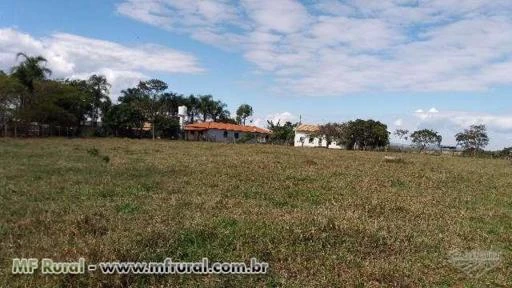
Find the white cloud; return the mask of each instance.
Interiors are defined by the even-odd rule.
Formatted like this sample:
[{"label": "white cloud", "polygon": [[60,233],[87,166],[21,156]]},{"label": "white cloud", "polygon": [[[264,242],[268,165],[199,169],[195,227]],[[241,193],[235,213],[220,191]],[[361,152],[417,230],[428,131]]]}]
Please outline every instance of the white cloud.
[{"label": "white cloud", "polygon": [[245,9],[250,19],[253,20],[252,26],[259,30],[276,32],[281,33],[293,33],[302,29],[309,21],[310,16],[304,6],[300,2],[292,0],[282,0],[278,1],[270,0],[243,0],[242,5]]},{"label": "white cloud", "polygon": [[[466,128],[471,125],[480,124],[484,124],[491,130],[504,133],[512,133],[512,116],[508,115],[497,115],[480,113],[461,111],[445,111],[447,112],[429,113],[417,114],[415,115],[421,119],[426,119],[425,123],[435,123],[440,122],[447,123],[451,123],[459,128]],[[423,117],[423,115],[428,115],[428,117]]]},{"label": "white cloud", "polygon": [[323,45],[346,45],[355,50],[372,50],[377,51],[388,47],[395,42],[403,41],[403,37],[385,22],[378,19],[356,19],[345,17],[332,17],[320,16],[316,24],[312,26],[310,31],[312,39],[316,42],[317,41]]},{"label": "white cloud", "polygon": [[314,8],[315,8],[322,13],[330,15],[349,15],[355,12],[353,7],[336,0],[321,0],[314,4]]},{"label": "white cloud", "polygon": [[298,117],[295,115],[289,112],[277,112],[279,113],[275,113],[267,115],[263,117],[255,117],[252,121],[252,125],[265,128],[267,125],[267,121],[271,121],[274,123],[280,122],[278,123],[283,124],[288,121],[294,123],[298,121]]},{"label": "white cloud", "polygon": [[189,34],[192,38],[223,48],[238,51],[257,68],[273,76],[280,90],[303,95],[338,95],[349,92],[375,90],[382,91],[481,91],[497,85],[512,85],[512,78],[506,76],[512,72],[512,1],[506,0],[485,1],[481,0],[464,1],[448,0],[418,1],[414,0],[392,0],[374,1],[358,0],[336,1],[313,1],[308,5],[295,0],[269,1],[244,0],[237,4],[228,1],[126,0],[118,6],[118,12],[128,17],[169,30]]},{"label": "white cloud", "polygon": [[280,123],[291,122],[297,121],[297,116],[289,112],[281,112],[283,113],[278,113],[272,114],[267,116],[267,120],[270,120],[274,122],[275,123],[279,121]]},{"label": "white cloud", "polygon": [[189,33],[192,38],[207,43],[217,45],[223,44],[225,48],[230,49],[239,44],[235,39],[240,36],[228,32],[227,26],[244,27],[245,23],[241,22],[240,9],[231,5],[225,0],[203,0],[199,1],[177,0],[127,0],[117,5],[117,12],[126,16],[148,24],[183,33]]},{"label": "white cloud", "polygon": [[206,0],[198,1],[176,0],[172,1],[166,0],[146,0],[142,1],[134,0],[128,0],[118,5],[117,10],[120,13],[150,24],[165,27],[182,28],[208,26],[212,27],[225,22],[237,20],[237,8],[231,6],[225,1]]},{"label": "white cloud", "polygon": [[195,57],[187,53],[176,51],[165,47],[153,45],[144,45],[136,47],[128,47],[117,43],[62,33],[56,33],[48,37],[38,38],[11,28],[0,29],[0,44],[3,48],[0,52],[0,67],[5,70],[16,64],[16,53],[21,51],[31,55],[43,55],[48,61],[47,65],[53,72],[53,77],[62,78],[84,78],[95,73],[105,75],[112,84],[112,91],[115,96],[122,89],[126,88],[142,79],[149,78],[148,73],[153,72],[180,73],[197,73],[203,71],[199,66]]},{"label": "white cloud", "polygon": [[426,111],[426,112],[422,109],[417,109],[415,112],[415,116],[419,118],[424,120],[430,118],[431,118],[436,114],[440,112],[434,107],[433,107]]}]

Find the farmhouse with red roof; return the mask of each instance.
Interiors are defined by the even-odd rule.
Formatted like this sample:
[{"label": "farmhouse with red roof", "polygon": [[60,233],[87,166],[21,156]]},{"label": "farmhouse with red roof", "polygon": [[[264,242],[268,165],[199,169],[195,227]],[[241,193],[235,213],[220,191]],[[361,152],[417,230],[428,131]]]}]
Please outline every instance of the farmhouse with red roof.
[{"label": "farmhouse with red roof", "polygon": [[221,142],[230,143],[240,141],[258,143],[264,143],[268,141],[268,137],[272,133],[268,130],[254,126],[246,126],[227,123],[211,122],[204,122],[200,123],[194,123],[185,125],[184,129],[185,133],[185,139],[187,140]]}]

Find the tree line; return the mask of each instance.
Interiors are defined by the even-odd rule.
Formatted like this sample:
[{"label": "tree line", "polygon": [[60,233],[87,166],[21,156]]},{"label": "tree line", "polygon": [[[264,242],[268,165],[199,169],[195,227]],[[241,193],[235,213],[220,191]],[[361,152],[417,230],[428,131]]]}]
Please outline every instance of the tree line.
[{"label": "tree line", "polygon": [[[464,155],[505,158],[512,158],[512,147],[505,148],[499,151],[492,152],[484,150],[490,141],[485,124],[472,125],[468,128],[455,134],[456,146],[452,147],[448,146],[442,146],[443,137],[436,131],[432,129],[422,129],[411,132],[405,129],[396,129],[393,134],[402,141],[406,141],[410,140],[413,148],[421,151],[430,150],[453,149],[459,147],[462,151]],[[387,129],[387,125],[383,123],[371,119],[367,120],[358,119],[356,120],[340,123],[329,123],[317,126],[319,130],[309,135],[313,137],[320,137],[326,144],[325,148],[335,142],[338,145],[350,150],[380,150],[389,147],[390,143],[389,137],[391,133]],[[273,132],[270,139],[272,143],[290,145],[294,144],[295,129],[300,123],[285,122],[284,124],[276,123],[268,120],[267,128]],[[306,139],[300,139],[303,145]]]},{"label": "tree line", "polygon": [[389,133],[387,130],[387,125],[371,119],[367,120],[357,119],[356,120],[340,123],[328,123],[320,126],[315,136],[323,137],[327,146],[334,142],[338,145],[344,146],[346,149],[353,150],[368,150],[379,149],[385,147],[389,144]]},{"label": "tree line", "polygon": [[438,132],[431,129],[423,129],[415,131],[411,133],[406,129],[398,129],[393,133],[401,140],[411,140],[413,146],[421,151],[430,148],[438,149],[441,148],[446,148],[453,149],[458,147],[461,148],[463,155],[487,157],[500,158],[512,158],[512,147],[507,147],[498,151],[486,151],[485,148],[489,143],[490,139],[487,132],[487,127],[483,124],[478,124],[476,125],[470,125],[470,127],[462,130],[454,135],[456,143],[456,147],[442,146],[441,145],[443,138]]},{"label": "tree line", "polygon": [[44,127],[53,131],[52,136],[59,130],[59,135],[80,136],[88,133],[92,136],[157,137],[175,138],[179,136],[178,106],[187,106],[188,122],[203,121],[211,121],[241,124],[245,125],[247,118],[254,114],[251,105],[243,104],[237,109],[235,117],[231,117],[226,104],[210,95],[184,95],[169,91],[167,83],[158,79],[140,81],[136,86],[122,90],[117,103],[112,103],[110,96],[111,85],[103,75],[93,75],[86,79],[50,79],[52,71],[45,66],[47,60],[41,56],[30,56],[19,52],[16,58],[21,58],[20,63],[10,69],[10,74],[0,70],[0,123],[5,136],[10,130],[13,136],[28,135],[34,126],[40,129]]},{"label": "tree line", "polygon": [[[489,143],[489,138],[486,126],[482,124],[478,125],[471,125],[469,128],[455,134],[454,136],[458,147],[462,148],[464,152],[469,153],[476,154],[484,151],[484,149]],[[412,144],[420,150],[424,150],[430,147],[439,148],[441,147],[443,137],[437,132],[430,129],[422,129],[409,133],[409,130],[403,129],[397,129],[394,133],[399,139],[406,140],[411,139]]]},{"label": "tree line", "polygon": [[[117,103],[112,103],[110,96],[111,86],[104,75],[93,75],[86,79],[50,79],[52,71],[45,66],[47,60],[41,56],[30,56],[19,52],[16,57],[22,60],[7,73],[0,70],[0,124],[4,135],[8,135],[10,130],[13,136],[30,134],[34,125],[38,127],[36,135],[42,127],[54,131],[49,134],[75,136],[85,135],[96,136],[155,137],[177,138],[180,134],[178,106],[187,106],[188,122],[203,121],[225,122],[245,125],[248,118],[253,115],[253,108],[247,104],[240,105],[233,118],[224,101],[217,100],[211,95],[183,95],[168,90],[168,84],[161,80],[153,79],[139,82],[136,86],[122,90]],[[358,119],[342,123],[328,123],[320,126],[315,136],[323,137],[329,146],[333,141],[349,149],[379,149],[389,145],[389,133],[386,125],[378,121]],[[457,146],[462,147],[465,152],[475,155],[482,152],[489,143],[489,139],[485,125],[473,125],[455,135]],[[421,129],[411,133],[404,129],[398,129],[393,133],[401,140],[411,140],[412,144],[421,151],[426,149],[440,147],[443,139],[439,133],[431,129]],[[286,122],[284,123],[268,121],[267,128],[272,131],[270,143],[293,145],[295,129],[299,123]],[[499,153],[510,153],[510,147]]]}]

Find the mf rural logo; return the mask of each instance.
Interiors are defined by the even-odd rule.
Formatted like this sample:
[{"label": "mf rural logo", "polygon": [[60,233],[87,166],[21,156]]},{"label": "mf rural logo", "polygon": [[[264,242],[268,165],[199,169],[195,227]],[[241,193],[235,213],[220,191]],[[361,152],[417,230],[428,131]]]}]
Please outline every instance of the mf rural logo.
[{"label": "mf rural logo", "polygon": [[468,251],[464,252],[457,251],[453,251],[449,253],[449,262],[454,266],[463,272],[470,277],[477,278],[481,276],[487,272],[497,267],[500,263],[500,253],[492,251],[483,251],[476,250],[472,251]]}]

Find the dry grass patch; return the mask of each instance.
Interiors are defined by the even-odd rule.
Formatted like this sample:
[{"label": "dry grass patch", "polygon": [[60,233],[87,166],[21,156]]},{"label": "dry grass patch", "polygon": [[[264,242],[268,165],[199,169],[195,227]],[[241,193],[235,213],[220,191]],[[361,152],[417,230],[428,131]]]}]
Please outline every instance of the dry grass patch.
[{"label": "dry grass patch", "polygon": [[[405,163],[383,161],[384,153],[311,149],[264,145],[244,145],[116,139],[0,139],[0,268],[0,286],[79,287],[163,287],[168,286],[203,287],[311,287],[320,286],[393,287],[512,286],[511,256],[512,230],[512,168],[508,161],[408,154]],[[110,276],[97,274],[76,276],[13,276],[9,272],[12,257],[48,257],[63,261],[84,257],[90,262],[121,260],[130,261],[160,261],[169,256],[175,260],[194,261],[204,257],[220,261],[244,261],[256,257],[270,264],[271,272],[263,276],[138,276],[134,275]],[[502,252],[501,264],[479,278],[468,277],[450,264],[447,257],[452,250],[493,250]]]}]

